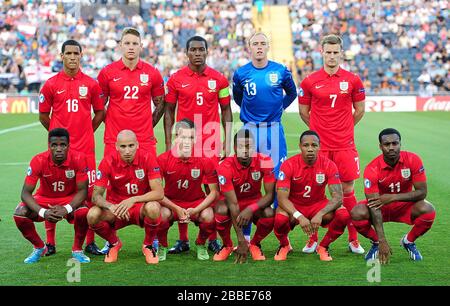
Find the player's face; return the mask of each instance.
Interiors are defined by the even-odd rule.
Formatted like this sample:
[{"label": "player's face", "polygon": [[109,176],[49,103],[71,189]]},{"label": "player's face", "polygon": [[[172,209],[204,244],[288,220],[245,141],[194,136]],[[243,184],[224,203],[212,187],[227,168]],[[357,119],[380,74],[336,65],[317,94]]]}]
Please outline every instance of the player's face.
[{"label": "player's face", "polygon": [[130,34],[125,34],[127,35],[124,35],[120,44],[121,51],[124,58],[128,60],[133,60],[139,57],[142,49],[142,44],[140,38],[134,35]]},{"label": "player's face", "polygon": [[64,68],[68,70],[75,70],[79,68],[82,55],[82,54],[79,47],[74,45],[66,45],[65,48],[64,53],[61,53],[61,58],[63,62]]},{"label": "player's face", "polygon": [[254,60],[263,60],[267,59],[267,56],[269,48],[269,44],[266,37],[263,35],[256,35],[251,39],[250,44],[250,48],[251,58]]},{"label": "player's face", "polygon": [[202,66],[206,64],[206,58],[208,54],[205,43],[202,41],[192,41],[189,43],[189,47],[187,51],[187,54],[190,64],[194,66]]},{"label": "player's face", "polygon": [[51,152],[52,156],[52,160],[57,164],[61,164],[62,163],[66,160],[68,151],[69,145],[68,139],[65,137],[51,137],[49,141],[49,148]]},{"label": "player's face", "polygon": [[123,137],[122,139],[118,140],[116,144],[116,148],[119,152],[121,159],[127,163],[131,163],[134,159],[138,148],[138,143],[136,139],[132,137]]},{"label": "player's face", "polygon": [[307,163],[310,164],[314,163],[316,161],[320,147],[320,143],[318,137],[314,135],[305,135],[301,140],[300,144],[300,148],[303,160]]},{"label": "player's face", "polygon": [[179,128],[177,134],[176,141],[180,155],[186,157],[191,156],[195,140],[195,129],[181,128]]},{"label": "player's face", "polygon": [[241,164],[247,166],[249,165],[251,161],[251,157],[254,155],[255,151],[255,147],[254,140],[251,138],[246,138],[242,137],[237,139],[235,150],[238,160]]},{"label": "player's face", "polygon": [[339,44],[325,44],[323,47],[322,53],[324,65],[329,68],[334,68],[340,65],[341,60],[342,56],[342,52],[341,48]]},{"label": "player's face", "polygon": [[393,161],[397,161],[399,159],[401,147],[400,137],[396,134],[388,134],[390,135],[386,135],[382,136],[381,140],[380,149],[381,149],[385,159]]}]

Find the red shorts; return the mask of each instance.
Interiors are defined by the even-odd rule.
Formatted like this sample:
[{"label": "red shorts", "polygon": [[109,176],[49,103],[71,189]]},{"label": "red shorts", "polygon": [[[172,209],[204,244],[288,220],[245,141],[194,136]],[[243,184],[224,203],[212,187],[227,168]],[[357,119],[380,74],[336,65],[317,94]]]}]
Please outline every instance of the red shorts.
[{"label": "red shorts", "polygon": [[360,173],[359,158],[358,153],[356,149],[349,149],[345,150],[336,151],[326,150],[319,150],[320,155],[328,158],[333,161],[336,165],[338,169],[340,176],[340,181],[345,182],[356,180],[360,177]]},{"label": "red shorts", "polygon": [[329,201],[330,200],[326,199],[319,202],[306,206],[302,206],[294,204],[295,209],[297,210],[308,219],[310,220],[321,210],[328,204]]},{"label": "red shorts", "polygon": [[[156,157],[156,143],[148,143],[142,142],[144,143],[139,142],[139,148],[141,151],[145,151],[153,153]],[[104,157],[109,155],[114,154],[117,152],[115,145],[115,143],[108,143],[104,144]]]},{"label": "red shorts", "polygon": [[[409,225],[413,225],[413,221],[411,219],[411,213],[413,206],[416,202],[404,202],[396,201],[398,202],[393,202],[387,205],[382,206],[381,210],[383,219],[383,222],[391,222],[404,223]],[[364,199],[357,204],[363,204],[367,205],[368,201]]]},{"label": "red shorts", "polygon": [[238,198],[239,210],[242,211],[249,206],[253,204],[255,204],[260,200],[258,199],[253,199],[239,200]]},{"label": "red shorts", "polygon": [[123,228],[129,225],[137,225],[141,227],[143,227],[143,217],[141,221],[140,215],[141,217],[141,210],[144,205],[144,203],[136,203],[128,210],[130,217],[129,221],[122,219],[116,218],[113,228],[116,230]]},{"label": "red shorts", "polygon": [[[70,224],[74,224],[74,210],[72,213],[68,214],[64,217]],[[57,204],[46,203],[42,204],[37,201],[35,196],[35,198],[36,202],[42,207],[48,209],[48,205],[54,205],[56,206]],[[36,222],[41,222],[45,221],[45,219],[38,215],[37,217],[38,218],[32,221]],[[17,207],[27,207],[26,203],[20,202]],[[79,209],[89,209],[85,206],[79,206],[75,211]]]}]

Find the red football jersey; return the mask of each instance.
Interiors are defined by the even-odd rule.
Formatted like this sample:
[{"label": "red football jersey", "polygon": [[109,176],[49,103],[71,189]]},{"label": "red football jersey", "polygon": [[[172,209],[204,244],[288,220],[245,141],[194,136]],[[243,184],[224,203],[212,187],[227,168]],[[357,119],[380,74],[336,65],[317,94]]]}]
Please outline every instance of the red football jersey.
[{"label": "red football jersey", "polygon": [[327,199],[325,191],[327,185],[337,184],[341,184],[337,167],[333,161],[319,155],[315,163],[311,166],[305,163],[300,153],[282,163],[278,177],[277,185],[277,189],[281,187],[289,188],[289,200],[296,205],[303,206],[309,206],[321,201]]},{"label": "red football jersey", "polygon": [[[160,171],[155,155],[137,150],[134,161],[130,164],[128,164],[121,159],[119,152],[107,156],[100,162],[97,173],[97,179],[94,185],[102,187],[108,188],[106,200],[114,204],[119,204],[120,202],[133,196],[142,195],[150,191],[151,190],[149,180],[160,178]],[[109,181],[110,187],[107,186]]]},{"label": "red football jersey", "polygon": [[215,167],[213,163],[209,158],[203,157],[192,157],[186,160],[183,160],[174,156],[170,150],[158,156],[158,163],[161,169],[161,172],[165,182],[165,187],[164,192],[165,196],[176,203],[199,203],[205,198],[205,194],[202,188],[202,184],[217,184],[217,175]]},{"label": "red football jersey", "polygon": [[[226,105],[230,103],[229,84],[228,80],[219,72],[207,66],[201,74],[194,73],[188,66],[185,66],[170,77],[167,84],[168,92],[166,96],[166,102],[171,103],[177,103],[177,107],[176,122],[186,118],[192,120],[196,125],[197,135],[198,139],[202,139],[202,142],[196,142],[203,145],[214,134],[213,138],[209,140],[206,146],[206,151],[211,150],[217,150],[221,148],[215,148],[214,141],[220,142],[220,137],[221,131],[219,112],[219,105]],[[197,121],[201,119],[201,126]]]},{"label": "red football jersey", "polygon": [[115,143],[117,135],[121,130],[128,129],[133,131],[136,135],[139,142],[156,143],[152,122],[152,113],[151,104],[152,98],[164,95],[164,82],[160,73],[155,67],[141,60],[138,63],[135,69],[131,71],[120,59],[108,65],[101,70],[98,76],[98,81],[102,89],[105,96],[109,98],[105,121],[105,126],[104,143]]},{"label": "red football jersey", "polygon": [[399,162],[393,168],[385,163],[382,153],[368,164],[364,172],[364,178],[365,194],[371,194],[375,193],[384,194],[396,194],[409,192],[413,190],[413,183],[418,182],[426,182],[426,177],[425,170],[422,162],[419,156],[413,153],[401,150]]},{"label": "red football jersey", "polygon": [[257,201],[262,197],[261,190],[262,182],[269,183],[276,181],[273,171],[274,166],[271,158],[258,152],[255,157],[252,158],[252,161],[249,167],[245,167],[239,163],[236,155],[224,159],[220,164],[218,170],[220,187],[222,192],[228,192],[234,190],[238,200],[241,201]]},{"label": "red football jersey", "polygon": [[46,81],[40,92],[39,101],[39,112],[46,113],[51,113],[51,117],[49,130],[60,127],[68,130],[70,137],[70,145],[72,149],[90,155],[95,154],[95,150],[94,133],[91,122],[91,118],[92,110],[97,111],[104,109],[104,98],[100,87],[96,81],[79,70],[77,74],[73,77],[68,76],[63,70]]},{"label": "red football jersey", "polygon": [[[83,182],[88,180],[87,173],[87,163],[85,154],[69,149],[66,161],[60,165],[56,165],[53,161],[51,152],[48,150],[33,157],[30,163],[25,180],[25,184],[32,185],[36,185],[39,179],[40,183],[39,188],[35,194],[44,198],[49,198],[53,203],[56,198],[62,198],[76,194],[78,190],[77,185],[78,182]],[[65,205],[69,203],[61,203]]]},{"label": "red football jersey", "polygon": [[358,76],[341,68],[333,75],[330,76],[323,68],[306,77],[302,82],[299,91],[299,104],[310,105],[310,129],[315,131],[319,134],[321,142],[321,149],[326,150],[341,150],[351,148],[355,148],[354,135],[353,103],[365,100],[365,91],[362,82]]}]

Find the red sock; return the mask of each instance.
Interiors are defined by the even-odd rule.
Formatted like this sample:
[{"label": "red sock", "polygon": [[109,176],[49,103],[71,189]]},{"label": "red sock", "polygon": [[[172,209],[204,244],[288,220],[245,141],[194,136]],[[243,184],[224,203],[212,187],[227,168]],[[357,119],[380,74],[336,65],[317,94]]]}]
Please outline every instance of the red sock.
[{"label": "red sock", "polygon": [[378,237],[369,220],[360,220],[358,221],[352,220],[352,222],[356,230],[365,237],[369,239],[373,242],[378,242]]},{"label": "red sock", "polygon": [[32,243],[35,248],[42,248],[46,245],[44,243],[36,231],[36,229],[34,223],[30,218],[17,216],[14,215],[14,220],[18,229],[22,232],[22,234],[26,239]]},{"label": "red sock", "polygon": [[216,240],[217,238],[217,232],[216,230],[212,230],[214,231],[209,235],[208,240],[211,241]]},{"label": "red sock", "polygon": [[270,217],[272,218],[261,218],[257,221],[256,226],[256,230],[253,238],[250,243],[254,245],[259,245],[262,240],[268,235],[270,234],[274,227],[274,217]]},{"label": "red sock", "polygon": [[89,228],[86,235],[86,245],[88,245],[95,242],[95,232],[91,229]]},{"label": "red sock", "polygon": [[417,218],[415,219],[413,228],[411,230],[408,234],[407,236],[407,240],[411,242],[413,242],[419,237],[426,233],[432,226],[433,223],[435,219],[436,212],[434,211],[429,213],[423,214]]},{"label": "red sock", "polygon": [[334,218],[328,226],[328,230],[319,245],[325,248],[328,248],[330,244],[343,234],[345,228],[349,222],[350,218],[350,216],[347,210],[345,209],[339,209],[335,211],[335,213]]},{"label": "red sock", "polygon": [[159,224],[160,226],[161,220],[161,216],[155,219],[152,219],[146,216],[145,218],[144,216],[144,226],[145,232],[144,245],[152,245],[153,242],[157,235],[158,229]]},{"label": "red sock", "polygon": [[223,243],[224,247],[232,247],[233,245],[230,234],[230,230],[232,225],[232,222],[229,216],[224,216],[219,214],[215,214],[216,229],[220,236],[221,236]]},{"label": "red sock", "polygon": [[312,234],[309,238],[309,239],[314,241],[317,242],[318,240],[318,231],[316,231],[316,232]]},{"label": "red sock", "polygon": [[49,244],[56,245],[55,236],[56,223],[49,222],[48,220],[43,221],[45,222],[46,238],[46,242]]},{"label": "red sock", "polygon": [[[353,191],[346,193],[343,194],[343,205],[347,210],[350,215],[352,209],[357,205],[357,200]],[[348,233],[348,241],[350,242],[356,240],[358,240],[358,233],[353,224],[351,222],[347,225]]]},{"label": "red sock", "polygon": [[289,217],[286,216],[282,214],[276,214],[274,220],[274,231],[275,235],[279,241],[281,246],[283,247],[289,245],[288,235],[290,231],[290,226]]},{"label": "red sock", "polygon": [[81,251],[89,226],[87,222],[87,218],[86,217],[89,210],[87,207],[83,207],[78,209],[74,211],[74,231],[75,229],[74,242],[72,247],[72,251]]},{"label": "red sock", "polygon": [[102,221],[95,225],[90,225],[91,229],[95,231],[95,233],[107,241],[111,244],[114,244],[118,242],[118,238],[115,231],[108,222],[104,221]]},{"label": "red sock", "polygon": [[185,241],[189,241],[188,232],[188,223],[184,223],[178,222],[179,238],[180,240]]},{"label": "red sock", "polygon": [[157,237],[160,245],[167,248],[168,246],[167,234],[171,224],[166,220],[161,219],[160,223],[157,229]]},{"label": "red sock", "polygon": [[206,238],[207,240],[210,236],[212,232],[215,232],[215,222],[213,221],[208,223],[204,222],[199,223],[199,232],[198,236],[196,240],[196,245],[204,245],[206,242]]}]

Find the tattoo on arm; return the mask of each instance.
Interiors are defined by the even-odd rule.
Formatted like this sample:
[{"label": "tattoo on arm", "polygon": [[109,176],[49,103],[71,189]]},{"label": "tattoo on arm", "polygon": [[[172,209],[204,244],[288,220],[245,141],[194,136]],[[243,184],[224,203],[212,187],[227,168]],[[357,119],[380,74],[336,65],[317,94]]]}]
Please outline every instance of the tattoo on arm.
[{"label": "tattoo on arm", "polygon": [[164,96],[153,97],[153,101],[155,105],[155,108],[153,112],[152,120],[153,126],[156,126],[157,124],[160,120],[164,113],[165,107],[165,105]]}]

